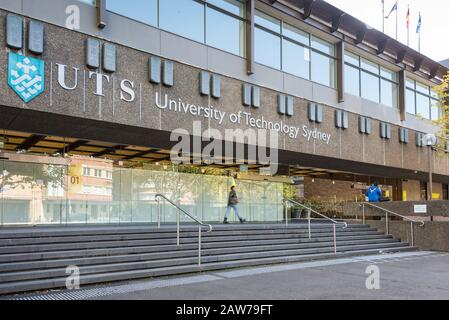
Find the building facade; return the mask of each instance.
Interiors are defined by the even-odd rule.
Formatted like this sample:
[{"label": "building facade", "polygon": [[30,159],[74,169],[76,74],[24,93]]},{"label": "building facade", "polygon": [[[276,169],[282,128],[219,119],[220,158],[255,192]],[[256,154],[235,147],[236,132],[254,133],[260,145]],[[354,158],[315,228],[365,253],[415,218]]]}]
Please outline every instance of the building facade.
[{"label": "building facade", "polygon": [[[80,1],[72,0],[0,0],[0,140],[0,205],[2,224],[121,223],[155,222],[155,195],[161,192],[205,221],[221,221],[229,187],[236,183],[241,195],[242,212],[252,221],[281,221],[285,184],[297,181],[303,196],[337,202],[358,200],[365,187],[376,180],[384,186],[385,196],[395,201],[424,200],[430,195],[435,199],[448,200],[449,159],[444,151],[429,151],[422,143],[423,134],[440,131],[433,121],[439,119],[438,95],[433,89],[447,72],[447,68],[375,30],[331,5],[320,1],[217,0],[137,1],[133,4],[115,0]],[[276,133],[277,174],[266,175],[261,164],[246,156],[243,163],[208,164],[200,161],[189,165],[174,165],[169,152],[177,142],[171,137],[178,130],[194,138],[209,129],[215,129],[223,138],[218,140],[238,146],[239,142],[226,140],[226,129],[263,129]],[[174,222],[175,214],[170,207],[164,207],[163,219]],[[428,177],[429,165],[434,174],[433,189],[429,188]]]}]

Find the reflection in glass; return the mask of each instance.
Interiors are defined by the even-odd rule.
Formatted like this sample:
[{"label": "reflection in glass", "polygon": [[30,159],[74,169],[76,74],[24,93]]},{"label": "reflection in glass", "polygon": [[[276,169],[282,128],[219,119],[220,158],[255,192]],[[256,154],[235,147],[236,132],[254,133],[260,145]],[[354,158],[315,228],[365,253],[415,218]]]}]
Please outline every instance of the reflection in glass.
[{"label": "reflection in glass", "polygon": [[283,56],[282,61],[282,65],[283,71],[287,72],[305,79],[310,79],[310,50],[302,46],[289,41],[283,38],[283,43],[282,52]]},{"label": "reflection in glass", "polygon": [[325,41],[312,36],[311,41],[311,47],[319,51],[328,55],[333,56],[335,55],[335,46],[332,44]]},{"label": "reflection in glass", "polygon": [[[207,8],[207,18],[206,39],[206,43],[209,45],[231,53],[237,55],[244,56],[244,35],[245,27],[244,22],[225,14],[211,8]],[[226,30],[226,32],[222,31]]]},{"label": "reflection in glass", "polygon": [[255,28],[255,61],[262,64],[276,69],[280,69],[281,65],[281,42],[280,37],[258,28]]},{"label": "reflection in glass", "polygon": [[311,60],[311,80],[320,84],[331,87],[335,87],[335,60],[319,53],[312,51]]},{"label": "reflection in glass", "polygon": [[288,37],[290,39],[303,44],[307,46],[310,46],[310,38],[309,34],[290,25],[286,23],[283,23],[283,28],[282,33],[284,37]]},{"label": "reflection in glass", "polygon": [[360,73],[359,69],[353,67],[348,65],[345,65],[345,89],[346,93],[348,93],[356,96],[360,96]]},{"label": "reflection in glass", "polygon": [[211,4],[227,11],[237,16],[244,17],[244,5],[242,1],[236,0],[207,0],[207,3]]},{"label": "reflection in glass", "polygon": [[416,96],[416,113],[426,119],[430,119],[430,98],[421,94],[417,93]]},{"label": "reflection in glass", "polygon": [[412,114],[416,114],[416,103],[415,92],[409,89],[407,89],[406,92],[406,112]]},{"label": "reflection in glass", "polygon": [[374,76],[363,71],[361,73],[361,97],[371,101],[379,103],[379,89],[380,91],[379,78],[376,76]]},{"label": "reflection in glass", "polygon": [[106,0],[106,6],[107,10],[111,11],[130,18],[153,26],[157,26],[158,16],[158,0],[133,0],[132,5],[129,4],[129,2],[121,0]]},{"label": "reflection in glass", "polygon": [[204,43],[204,5],[192,0],[165,0],[159,2],[160,22],[160,27],[163,29],[202,43]]},{"label": "reflection in glass", "polygon": [[397,108],[398,90],[398,86],[395,84],[391,82],[381,79],[381,104],[388,106]]},{"label": "reflection in glass", "polygon": [[280,34],[281,30],[281,21],[270,16],[259,11],[257,11],[255,17],[255,24],[263,27],[276,33]]}]

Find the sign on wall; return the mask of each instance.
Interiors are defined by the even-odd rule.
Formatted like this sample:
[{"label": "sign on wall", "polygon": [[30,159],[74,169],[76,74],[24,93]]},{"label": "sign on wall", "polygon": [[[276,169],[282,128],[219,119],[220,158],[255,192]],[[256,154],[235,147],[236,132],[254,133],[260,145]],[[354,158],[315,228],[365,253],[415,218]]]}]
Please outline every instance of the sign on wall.
[{"label": "sign on wall", "polygon": [[427,213],[427,205],[414,205],[414,213]]}]

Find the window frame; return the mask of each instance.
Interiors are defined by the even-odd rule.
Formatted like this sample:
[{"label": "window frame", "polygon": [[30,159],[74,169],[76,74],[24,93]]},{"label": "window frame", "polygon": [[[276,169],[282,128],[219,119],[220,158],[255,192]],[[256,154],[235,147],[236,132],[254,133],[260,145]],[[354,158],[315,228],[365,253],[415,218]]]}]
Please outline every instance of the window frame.
[{"label": "window frame", "polygon": [[[399,109],[398,105],[399,95],[399,84],[397,72],[395,72],[384,66],[377,63],[373,62],[350,51],[346,50],[344,54],[345,54],[345,66],[349,66],[353,68],[358,70],[359,74],[359,97],[360,97],[369,101],[372,101],[372,100],[362,97],[362,72],[374,77],[378,78],[379,89],[378,94],[378,101],[373,101],[374,102],[382,105],[382,81],[386,81],[396,87],[396,96],[395,100],[397,105],[384,105],[394,109]],[[375,73],[362,66],[362,59],[371,64],[375,65],[378,73]],[[392,80],[382,75],[382,69],[388,72],[395,74],[396,80]],[[358,65],[352,64],[354,63],[346,61],[346,56],[347,54],[357,58],[358,62]]]}]

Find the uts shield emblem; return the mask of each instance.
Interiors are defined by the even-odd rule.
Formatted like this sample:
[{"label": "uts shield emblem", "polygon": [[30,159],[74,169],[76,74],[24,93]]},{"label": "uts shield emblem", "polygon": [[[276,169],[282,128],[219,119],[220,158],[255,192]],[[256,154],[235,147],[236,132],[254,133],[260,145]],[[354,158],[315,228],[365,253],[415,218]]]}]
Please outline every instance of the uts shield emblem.
[{"label": "uts shield emblem", "polygon": [[8,84],[20,97],[25,103],[27,103],[35,98],[45,90],[44,86],[45,68],[45,62],[41,60],[24,56],[9,52],[8,73]]}]

